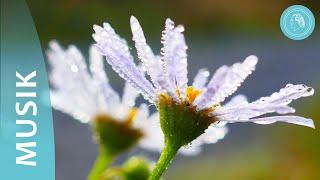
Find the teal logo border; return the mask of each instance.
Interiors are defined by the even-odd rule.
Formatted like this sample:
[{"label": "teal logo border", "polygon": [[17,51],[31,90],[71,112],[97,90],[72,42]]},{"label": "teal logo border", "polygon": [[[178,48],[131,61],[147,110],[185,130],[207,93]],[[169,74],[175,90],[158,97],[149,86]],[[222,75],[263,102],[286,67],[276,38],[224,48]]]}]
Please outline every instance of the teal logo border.
[{"label": "teal logo border", "polygon": [[[301,40],[305,39],[311,35],[314,30],[315,26],[315,18],[313,14],[307,7],[300,5],[293,5],[285,9],[285,10],[282,14],[280,20],[280,28],[284,35],[290,39],[295,40]],[[299,27],[298,31],[294,32],[293,27],[294,29],[294,24],[290,24],[290,21],[294,18],[293,15],[298,15],[302,20],[304,24],[304,26],[303,27]]]},{"label": "teal logo border", "polygon": [[[0,166],[0,180],[55,180],[55,169],[54,134],[53,123],[50,100],[49,87],[45,63],[42,52],[35,25],[25,0],[1,0],[1,43],[0,82],[0,97],[1,101],[0,106],[0,148],[1,157]],[[23,78],[30,74],[30,79]],[[26,84],[20,82],[31,82]]]}]

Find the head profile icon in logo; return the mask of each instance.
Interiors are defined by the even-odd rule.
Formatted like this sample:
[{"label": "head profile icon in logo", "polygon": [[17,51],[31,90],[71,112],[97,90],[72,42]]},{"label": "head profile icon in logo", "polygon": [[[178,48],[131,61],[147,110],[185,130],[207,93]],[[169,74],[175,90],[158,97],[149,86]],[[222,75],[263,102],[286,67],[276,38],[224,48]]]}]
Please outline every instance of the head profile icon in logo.
[{"label": "head profile icon in logo", "polygon": [[295,32],[302,28],[305,28],[306,24],[304,19],[302,15],[298,13],[295,14],[294,13],[290,19],[290,25],[293,29],[294,33]]}]

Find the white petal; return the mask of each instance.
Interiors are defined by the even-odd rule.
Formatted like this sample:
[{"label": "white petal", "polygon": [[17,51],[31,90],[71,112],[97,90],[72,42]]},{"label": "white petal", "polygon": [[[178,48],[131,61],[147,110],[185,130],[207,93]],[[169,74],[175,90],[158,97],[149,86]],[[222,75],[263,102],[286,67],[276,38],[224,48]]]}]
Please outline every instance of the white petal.
[{"label": "white petal", "polygon": [[157,89],[163,89],[167,87],[161,87],[163,79],[163,74],[164,74],[161,60],[156,56],[155,56],[150,47],[146,42],[146,40],[142,29],[137,19],[133,16],[131,16],[130,21],[131,28],[133,36],[133,38],[139,59],[141,60],[143,65],[143,69],[146,70],[147,74],[150,76],[151,80]]},{"label": "white petal", "polygon": [[111,66],[119,75],[121,77],[127,81],[143,95],[149,101],[153,102],[155,94],[155,90],[153,86],[144,76],[134,63],[129,51],[128,47],[125,41],[118,36],[113,29],[108,23],[104,23],[104,28],[94,25],[95,34],[93,36],[97,43],[96,45],[99,51],[105,56],[107,61]]},{"label": "white petal", "polygon": [[263,97],[252,103],[257,104],[261,104],[268,103],[288,105],[290,103],[294,100],[299,99],[297,98],[311,96],[314,94],[314,89],[305,85],[301,84],[297,85],[288,84],[285,88],[283,88],[278,92],[272,94],[271,96],[267,97]]},{"label": "white petal", "polygon": [[213,126],[209,126],[209,128],[204,132],[206,133],[204,133],[202,138],[204,143],[209,144],[215,143],[219,140],[223,139],[227,133],[228,132],[228,128],[225,126],[219,127]]},{"label": "white petal", "polygon": [[303,97],[313,95],[314,91],[313,89],[304,85],[293,85],[289,84],[284,88],[268,97],[263,97],[251,103],[224,107],[215,111],[213,115],[219,116],[220,118],[229,120],[240,119],[247,119],[263,115],[264,114],[271,113],[275,112],[279,114],[283,114],[294,113],[295,109],[287,105],[294,100]]},{"label": "white petal", "polygon": [[175,78],[177,86],[180,90],[181,97],[185,99],[185,90],[187,86],[188,81],[187,74],[188,73],[187,68],[187,47],[183,33],[183,28],[182,26],[178,26],[174,29],[174,33],[173,36],[171,40],[171,41],[175,42],[171,45],[175,45],[172,47],[174,51],[173,58],[172,60],[175,61]]},{"label": "white petal", "polygon": [[83,99],[83,97],[78,97],[80,98],[76,99],[65,93],[60,91],[51,91],[50,93],[50,97],[53,108],[62,112],[68,114],[81,122],[86,123],[90,121],[95,111],[92,107],[84,108],[86,104],[86,102],[89,103],[87,99]]},{"label": "white petal", "polygon": [[[92,77],[88,72],[87,66],[84,58],[80,51],[74,46],[69,46],[66,52],[68,60],[72,61],[72,66],[76,65],[78,67],[78,71],[74,73],[75,81],[73,84],[83,85],[76,91],[84,91],[83,94],[87,94],[88,98],[92,99],[95,103],[95,104],[89,106],[96,106],[96,111],[110,112],[113,108],[112,107],[114,104],[119,102],[119,97],[117,93],[113,90],[109,83],[103,80],[107,80],[104,72],[103,71],[103,67],[100,67],[99,77],[103,79],[98,79],[97,73]],[[99,61],[99,57],[95,60]],[[71,92],[75,94],[75,92]]]},{"label": "white petal", "polygon": [[201,147],[199,146],[193,145],[192,143],[192,145],[180,148],[180,150],[178,152],[184,155],[189,156],[193,156],[198,155],[201,151]]},{"label": "white petal", "polygon": [[124,88],[122,99],[122,104],[123,106],[132,107],[135,105],[135,101],[139,94],[128,82],[126,82]]},{"label": "white petal", "polygon": [[149,110],[147,105],[143,103],[139,106],[138,111],[135,118],[133,122],[133,127],[138,128],[143,128],[141,129],[145,128],[145,124],[148,123],[144,121],[150,121],[148,120],[149,114]]},{"label": "white petal", "polygon": [[73,45],[69,45],[66,51],[67,55],[67,57],[71,58],[69,59],[82,69],[87,69],[87,66],[84,58],[82,54],[79,49],[75,46]]},{"label": "white petal", "polygon": [[215,127],[217,126],[211,125],[207,130],[190,144],[185,147],[181,148],[181,149],[179,152],[185,155],[196,155],[200,153],[201,151],[201,146],[205,144],[211,144],[215,143],[224,138],[228,131],[228,128],[225,126]]},{"label": "white petal", "polygon": [[103,57],[96,49],[94,45],[90,46],[89,53],[90,71],[91,72],[93,77],[95,80],[101,82],[99,83],[104,83],[108,82],[108,78],[107,77],[104,68]]},{"label": "white petal", "polygon": [[[49,73],[49,78],[51,84],[58,94],[69,94],[69,101],[75,104],[83,105],[85,101],[88,101],[88,106],[95,107],[97,106],[97,102],[91,99],[91,96],[95,96],[96,92],[95,88],[92,88],[92,83],[90,75],[86,68],[86,64],[82,55],[76,47],[71,46],[66,50],[64,50],[55,42],[50,43],[50,48],[47,52],[48,60],[51,66],[51,70]],[[81,108],[78,110],[81,111]]]},{"label": "white petal", "polygon": [[210,75],[209,71],[205,68],[201,69],[200,69],[194,79],[193,82],[192,86],[197,89],[203,89],[205,86],[208,80],[209,75]]},{"label": "white petal", "polygon": [[218,68],[212,77],[207,86],[204,92],[195,99],[194,105],[198,107],[197,108],[201,110],[202,109],[206,108],[212,101],[214,96],[224,80],[225,77],[229,70],[229,67],[227,66],[223,66],[219,68]]},{"label": "white petal", "polygon": [[213,104],[223,102],[226,98],[234,93],[248,75],[254,70],[258,60],[256,56],[251,55],[245,59],[243,63],[236,63],[231,67],[223,66],[218,69],[210,81],[205,92],[196,99],[195,104],[199,109],[203,109]]},{"label": "white petal", "polygon": [[233,106],[226,107],[223,107],[218,109],[212,113],[213,116],[217,116],[220,119],[227,121],[233,121],[241,119],[247,119],[263,115],[268,113],[272,113],[275,112],[280,114],[284,114],[293,113],[296,111],[294,109],[286,105],[265,104],[255,104],[250,103],[246,104],[242,104]]},{"label": "white petal", "polygon": [[83,57],[79,50],[75,46],[70,46],[66,51],[55,42],[50,43],[50,48],[47,52],[48,59],[51,69],[49,72],[49,76],[50,82],[54,90],[52,93],[52,97],[53,107],[56,109],[66,113],[83,122],[88,122],[95,114],[103,112],[112,115],[113,112],[117,112],[120,102],[118,94],[113,90],[107,81],[103,68],[103,65],[100,57],[91,50],[90,54],[91,58],[90,62],[92,75],[88,71],[87,66]]},{"label": "white petal", "polygon": [[165,28],[162,33],[161,42],[163,45],[163,47],[161,49],[161,55],[162,55],[161,59],[163,67],[164,74],[165,80],[170,88],[166,89],[169,94],[175,101],[179,101],[178,97],[176,95],[176,87],[175,74],[175,70],[171,67],[175,66],[171,63],[175,62],[170,59],[168,59],[172,52],[172,49],[170,49],[172,45],[170,39],[174,31],[174,23],[171,19],[167,18],[165,24]]},{"label": "white petal", "polygon": [[51,66],[51,70],[52,69],[60,68],[58,67],[62,65],[61,64],[60,62],[62,58],[63,60],[64,53],[62,49],[58,43],[58,42],[54,40],[49,42],[49,48],[46,52],[46,57],[47,55],[48,62]]},{"label": "white petal", "polygon": [[164,40],[164,46],[162,50],[163,57],[163,61],[165,62],[170,83],[172,81],[174,85],[180,89],[180,92],[183,99],[185,99],[185,89],[187,86],[188,79],[187,78],[187,52],[186,54],[187,47],[185,41],[184,35],[182,34],[183,32],[183,27],[181,26],[177,26],[177,27],[173,29],[169,29],[165,34]]},{"label": "white petal", "polygon": [[109,110],[111,111],[115,111],[115,106],[119,105],[120,101],[120,98],[117,92],[112,88],[108,82],[108,79],[104,69],[103,58],[101,54],[97,51],[95,46],[91,46],[89,50],[89,55],[90,69],[92,76],[92,83],[95,83],[96,89],[96,90],[100,92],[99,94],[101,94],[104,96],[96,97],[91,97],[93,98],[97,98],[100,102],[100,100],[104,100],[107,104]]},{"label": "white petal", "polygon": [[147,119],[139,119],[135,120],[140,123],[135,126],[138,127],[144,132],[144,138],[140,140],[139,145],[141,147],[149,150],[161,152],[164,146],[164,136],[161,129],[159,119],[159,113],[154,113]]},{"label": "white petal", "polygon": [[245,105],[243,104],[248,104],[248,100],[246,96],[242,94],[241,94],[234,96],[231,100],[222,107],[226,108],[231,107]]},{"label": "white petal", "polygon": [[270,124],[278,121],[283,122],[300,125],[305,126],[312,128],[315,128],[313,120],[298,116],[273,116],[271,117],[256,118],[248,120],[258,124]]},{"label": "white petal", "polygon": [[243,63],[235,63],[230,69],[223,81],[223,83],[217,91],[213,99],[213,103],[217,103],[222,102],[229,96],[233,94],[247,77],[255,70],[255,67],[259,59],[255,56],[251,55],[245,59]]},{"label": "white petal", "polygon": [[171,96],[176,98],[175,90],[172,85],[173,84],[169,83],[167,76],[164,73],[162,62],[159,56],[156,56],[156,60],[149,64],[149,70],[151,75],[156,83],[155,84],[159,92],[165,91],[169,93]]}]

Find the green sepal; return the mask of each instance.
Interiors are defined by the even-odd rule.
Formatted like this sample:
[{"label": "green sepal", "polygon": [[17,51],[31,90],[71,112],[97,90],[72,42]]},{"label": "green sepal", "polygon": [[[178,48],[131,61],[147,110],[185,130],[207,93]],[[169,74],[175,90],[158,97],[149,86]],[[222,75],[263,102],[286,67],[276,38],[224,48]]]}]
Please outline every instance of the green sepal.
[{"label": "green sepal", "polygon": [[190,143],[195,139],[205,132],[206,129],[213,123],[218,121],[215,117],[209,116],[209,113],[212,112],[214,107],[205,110],[199,111],[195,107],[191,105],[194,98],[190,101],[188,101],[177,103],[169,96],[165,94],[161,94],[159,98],[159,102],[157,105],[158,110],[160,114],[160,122],[161,128],[164,134],[165,140],[165,145],[160,157],[148,180],[156,180],[160,179],[165,170],[167,169],[175,155],[181,147]]},{"label": "green sepal", "polygon": [[99,115],[95,117],[93,126],[94,128],[98,143],[108,154],[116,155],[123,152],[127,150],[131,147],[136,144],[143,135],[143,134],[140,130],[135,129],[129,124],[125,121],[118,121],[106,115]]},{"label": "green sepal", "polygon": [[165,137],[166,144],[170,144],[172,146],[176,147],[180,147],[188,144],[205,132],[206,129],[213,123],[218,120],[214,117],[210,117],[207,111],[199,111],[193,106],[187,103],[175,103],[169,96],[161,95],[159,100],[158,109],[160,113],[160,124]]}]

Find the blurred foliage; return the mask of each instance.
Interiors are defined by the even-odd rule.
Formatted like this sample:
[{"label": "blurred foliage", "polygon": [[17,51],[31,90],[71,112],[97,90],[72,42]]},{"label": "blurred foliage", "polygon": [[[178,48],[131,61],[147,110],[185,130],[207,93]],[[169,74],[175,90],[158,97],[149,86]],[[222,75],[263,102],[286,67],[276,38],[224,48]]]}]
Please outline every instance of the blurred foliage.
[{"label": "blurred foliage", "polygon": [[[179,179],[190,180],[199,179],[203,180],[218,179],[235,179],[239,180],[256,179],[272,179],[281,180],[285,179],[296,180],[313,180],[320,179],[320,132],[319,128],[320,124],[320,114],[319,110],[320,104],[320,94],[318,93],[313,97],[305,100],[306,104],[301,104],[296,109],[298,110],[297,114],[314,119],[316,130],[308,128],[289,124],[278,124],[270,128],[268,140],[261,140],[261,142],[243,149],[237,149],[236,153],[220,157],[215,157],[192,161],[192,163],[179,163],[179,166],[175,166],[167,175],[167,179]],[[315,91],[319,92],[320,88]],[[219,154],[213,154],[213,156]]]},{"label": "blurred foliage", "polygon": [[129,17],[134,14],[141,22],[148,35],[159,37],[164,23],[165,18],[169,17],[178,23],[187,26],[187,33],[218,35],[228,35],[240,32],[268,35],[274,35],[279,31],[279,18],[283,10],[290,5],[295,4],[304,4],[316,12],[320,7],[320,1],[286,0],[279,1],[275,0],[264,1],[248,0],[237,1],[227,0],[174,0],[176,1],[168,0],[135,0],[67,0],[27,0],[30,9],[36,24],[40,38],[43,44],[47,44],[48,40],[55,39],[68,43],[92,42],[91,38],[92,28],[92,24],[101,24],[105,21],[111,22],[118,32],[125,37],[130,39]]}]

